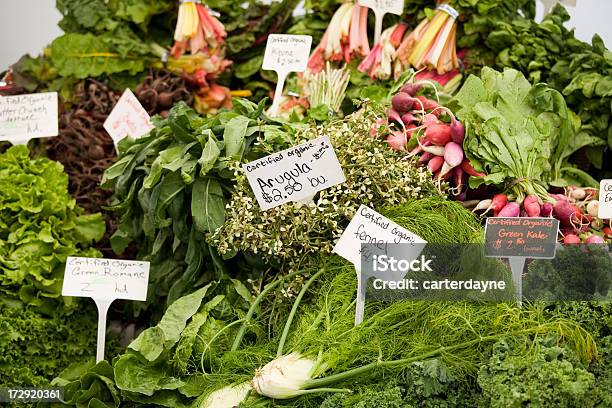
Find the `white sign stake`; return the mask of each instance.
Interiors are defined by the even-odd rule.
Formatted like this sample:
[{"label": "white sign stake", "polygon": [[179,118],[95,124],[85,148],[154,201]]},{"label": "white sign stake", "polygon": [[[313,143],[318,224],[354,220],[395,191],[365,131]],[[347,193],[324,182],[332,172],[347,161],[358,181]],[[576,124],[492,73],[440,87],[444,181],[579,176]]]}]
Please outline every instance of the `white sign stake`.
[{"label": "white sign stake", "polygon": [[374,44],[378,43],[383,30],[382,29],[383,19],[385,14],[389,13],[398,15],[402,15],[404,6],[404,0],[359,0],[357,4],[372,9],[375,15],[375,31]]},{"label": "white sign stake", "polygon": [[119,260],[95,258],[67,257],[62,290],[62,296],[89,297],[94,300],[98,309],[98,328],[96,362],[104,360],[107,312],[113,301],[119,299],[146,301],[150,265],[149,262],[139,261]]},{"label": "white sign stake", "polygon": [[103,125],[106,130],[113,140],[116,147],[120,140],[128,136],[135,138],[139,138],[145,135],[154,127],[151,122],[150,117],[131,90],[128,87],[124,92],[106,120]]},{"label": "white sign stake", "polygon": [[612,219],[612,179],[606,179],[601,181],[600,185],[599,196],[599,203],[598,218],[603,220],[604,219]]},{"label": "white sign stake", "polygon": [[271,113],[272,116],[277,116],[286,79],[289,73],[294,72],[302,72],[306,70],[312,43],[312,37],[305,35],[272,34],[268,36],[262,68],[265,70],[271,70],[277,72],[278,78]]},{"label": "white sign stake", "polygon": [[324,136],[279,152],[243,165],[249,183],[262,210],[267,210],[288,202],[299,202],[306,203],[311,202],[317,192],[344,182],[345,177],[332,145],[328,137]]},{"label": "white sign stake", "polygon": [[8,141],[14,144],[26,144],[31,139],[35,138],[56,136],[59,134],[58,123],[58,96],[56,92],[43,93],[9,96],[0,96],[0,141]]},{"label": "white sign stake", "polygon": [[[380,214],[365,205],[361,205],[349,224],[334,247],[333,252],[354,264],[358,279],[356,314],[355,315],[355,326],[363,321],[366,297],[366,283],[371,276],[363,275],[361,268],[362,259],[368,261],[375,255],[388,255],[389,244],[400,244],[404,243],[413,244],[426,244],[426,241]],[[408,254],[404,251],[402,255],[403,259],[412,260],[419,256],[424,246],[420,245],[414,245],[414,251]],[[362,244],[372,244],[372,248],[376,248],[375,252],[364,254],[362,250]],[[399,280],[402,276],[394,276],[393,279]]]}]

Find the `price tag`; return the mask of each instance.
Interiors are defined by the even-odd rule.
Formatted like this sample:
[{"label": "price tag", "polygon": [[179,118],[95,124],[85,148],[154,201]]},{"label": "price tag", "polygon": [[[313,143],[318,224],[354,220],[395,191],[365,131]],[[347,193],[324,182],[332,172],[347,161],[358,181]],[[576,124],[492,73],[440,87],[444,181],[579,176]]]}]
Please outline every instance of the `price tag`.
[{"label": "price tag", "polygon": [[557,239],[559,227],[559,221],[553,218],[507,217],[488,217],[485,228],[485,256],[502,258],[517,257],[551,259],[555,257]]},{"label": "price tag", "polygon": [[375,35],[374,42],[378,44],[382,31],[382,26],[384,15],[388,13],[399,15],[403,15],[404,4],[404,0],[359,0],[358,3],[360,6],[367,7],[373,10],[375,15]]},{"label": "price tag", "polygon": [[311,200],[317,192],[344,182],[345,177],[332,145],[328,137],[324,136],[265,157],[243,165],[248,180],[262,210],[267,210],[288,202]]},{"label": "price tag", "polygon": [[135,138],[139,138],[145,135],[154,127],[147,112],[142,106],[136,97],[130,89],[126,89],[108,117],[103,125],[106,130],[116,144],[125,137],[129,136]]},{"label": "price tag", "polygon": [[285,81],[288,74],[292,72],[302,72],[306,70],[312,43],[312,37],[305,35],[272,34],[268,36],[262,69],[276,71],[278,78],[272,109],[272,115],[276,115],[279,108]]},{"label": "price tag", "polygon": [[559,221],[553,218],[507,217],[489,217],[485,226],[485,256],[500,258],[509,258],[510,265],[512,272],[518,306],[522,305],[522,275],[526,258],[551,259],[555,257],[558,232],[559,228]]},{"label": "price tag", "polygon": [[115,299],[146,301],[150,265],[149,262],[124,260],[76,257],[67,257],[62,290],[62,296],[89,297],[94,299],[98,309],[97,363],[104,359],[104,354],[106,327],[106,317],[108,309]]},{"label": "price tag", "polygon": [[56,136],[59,134],[58,123],[58,97],[56,92],[43,93],[9,96],[0,96],[0,141],[8,141],[14,144],[25,144],[31,139],[35,138]]},{"label": "price tag", "polygon": [[603,219],[612,219],[612,179],[606,179],[601,181],[600,185],[599,196],[599,203],[598,218]]},{"label": "price tag", "polygon": [[[370,262],[374,255],[389,255],[388,244],[414,244],[414,251],[403,255],[404,259],[410,260],[419,256],[424,246],[415,244],[426,244],[425,240],[397,224],[365,205],[361,205],[356,213],[336,244],[332,252],[337,254],[354,264],[358,279],[357,302],[355,321],[356,325],[361,323],[364,315],[366,284],[368,277],[381,277],[374,274],[366,275],[362,273],[361,262]],[[369,253],[363,253],[364,248],[368,248]],[[375,244],[373,245],[361,245],[363,244]],[[391,277],[397,279],[402,277]]]}]

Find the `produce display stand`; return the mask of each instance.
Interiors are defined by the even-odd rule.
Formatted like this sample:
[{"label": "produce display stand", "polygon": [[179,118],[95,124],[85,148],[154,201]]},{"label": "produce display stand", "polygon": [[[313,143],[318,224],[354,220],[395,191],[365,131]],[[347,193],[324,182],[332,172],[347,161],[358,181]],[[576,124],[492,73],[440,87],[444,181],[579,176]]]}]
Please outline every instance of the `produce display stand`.
[{"label": "produce display stand", "polygon": [[542,22],[535,21],[536,0],[468,0],[332,1],[77,0],[57,2],[63,33],[36,56],[25,55],[0,74],[0,405],[28,406],[233,408],[238,407],[612,407],[612,251],[612,55],[599,35],[584,43],[566,26],[570,16],[562,4],[548,1]]}]

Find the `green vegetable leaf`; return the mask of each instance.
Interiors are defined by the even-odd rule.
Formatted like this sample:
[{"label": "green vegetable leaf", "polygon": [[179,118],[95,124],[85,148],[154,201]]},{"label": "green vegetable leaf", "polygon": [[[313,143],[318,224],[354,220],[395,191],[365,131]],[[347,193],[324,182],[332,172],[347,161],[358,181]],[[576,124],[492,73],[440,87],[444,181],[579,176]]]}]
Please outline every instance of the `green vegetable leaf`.
[{"label": "green vegetable leaf", "polygon": [[226,156],[231,158],[240,159],[240,158],[244,152],[245,146],[244,147],[246,132],[250,119],[243,116],[239,116],[230,120],[226,125],[223,137],[225,144],[225,148]]},{"label": "green vegetable leaf", "polygon": [[204,176],[212,169],[218,158],[221,152],[217,144],[217,140],[213,136],[211,131],[205,144],[200,158],[197,163],[200,164],[200,176]]},{"label": "green vegetable leaf", "polygon": [[219,182],[210,178],[195,180],[192,191],[191,212],[194,220],[195,226],[201,233],[213,232],[223,225],[225,218],[225,199]]}]

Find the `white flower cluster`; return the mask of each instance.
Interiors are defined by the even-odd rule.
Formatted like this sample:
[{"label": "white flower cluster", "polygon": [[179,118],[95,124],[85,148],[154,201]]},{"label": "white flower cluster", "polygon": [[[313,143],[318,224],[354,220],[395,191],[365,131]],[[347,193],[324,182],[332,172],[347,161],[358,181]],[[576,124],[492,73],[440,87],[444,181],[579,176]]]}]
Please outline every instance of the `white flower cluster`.
[{"label": "white flower cluster", "polygon": [[316,253],[330,253],[335,243],[361,204],[375,208],[403,203],[409,199],[440,193],[426,169],[409,160],[405,156],[390,149],[383,140],[370,137],[370,131],[377,118],[375,114],[362,109],[344,120],[335,122],[325,126],[313,126],[298,133],[296,144],[325,135],[329,136],[346,177],[346,182],[332,187],[318,193],[311,204],[289,203],[265,211],[261,210],[242,170],[236,165],[237,185],[231,201],[227,206],[226,223],[215,234],[213,241],[222,255],[238,251],[250,251],[261,255],[265,258],[289,261],[293,264],[299,264],[302,257],[310,256]]}]

